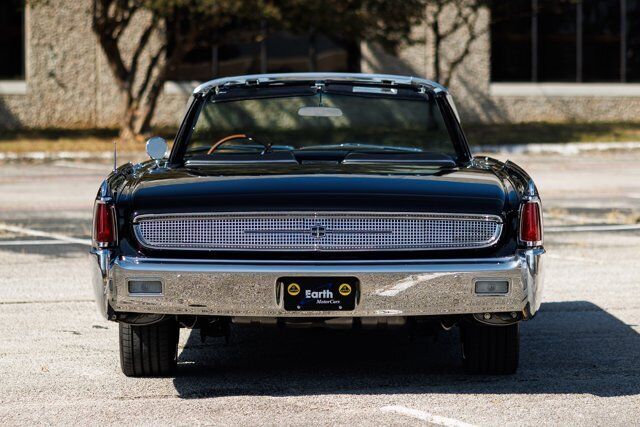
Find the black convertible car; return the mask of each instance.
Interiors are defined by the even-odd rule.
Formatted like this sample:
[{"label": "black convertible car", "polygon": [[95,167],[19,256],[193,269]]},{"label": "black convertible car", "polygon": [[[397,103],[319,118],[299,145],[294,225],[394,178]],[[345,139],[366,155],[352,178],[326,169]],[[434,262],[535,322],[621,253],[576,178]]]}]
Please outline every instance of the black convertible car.
[{"label": "black convertible car", "polygon": [[258,75],[224,78],[206,83],[195,89],[169,155],[165,141],[155,137],[146,142],[151,161],[117,167],[101,185],[95,202],[93,245],[94,289],[103,316],[119,323],[122,371],[129,376],[171,375],[175,372],[179,328],[198,328],[203,336],[225,336],[231,324],[348,328],[397,328],[425,324],[445,328],[460,327],[464,365],[467,372],[506,374],[516,371],[519,352],[519,322],[533,317],[541,305],[543,234],[540,199],[532,179],[516,164],[472,156],[448,90],[429,80],[391,75],[325,73]]}]

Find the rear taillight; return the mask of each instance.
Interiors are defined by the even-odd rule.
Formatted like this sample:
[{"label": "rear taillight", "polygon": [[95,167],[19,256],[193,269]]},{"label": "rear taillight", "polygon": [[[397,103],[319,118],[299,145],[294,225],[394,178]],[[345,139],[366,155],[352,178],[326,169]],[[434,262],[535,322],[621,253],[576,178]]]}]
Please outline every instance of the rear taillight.
[{"label": "rear taillight", "polygon": [[539,201],[528,201],[523,204],[520,211],[520,221],[519,240],[527,246],[538,246],[542,244],[543,236],[541,210]]},{"label": "rear taillight", "polygon": [[106,247],[114,245],[116,242],[116,224],[115,211],[114,206],[99,200],[95,204],[94,209],[93,232],[93,242],[99,247]]}]

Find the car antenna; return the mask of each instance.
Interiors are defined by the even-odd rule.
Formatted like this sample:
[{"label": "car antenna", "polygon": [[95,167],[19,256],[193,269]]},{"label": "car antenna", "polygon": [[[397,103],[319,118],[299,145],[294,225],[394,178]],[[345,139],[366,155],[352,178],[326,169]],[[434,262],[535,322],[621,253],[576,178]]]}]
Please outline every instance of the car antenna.
[{"label": "car antenna", "polygon": [[114,156],[114,160],[113,171],[115,172],[117,168],[117,140],[115,139],[113,140],[114,150],[113,152]]}]

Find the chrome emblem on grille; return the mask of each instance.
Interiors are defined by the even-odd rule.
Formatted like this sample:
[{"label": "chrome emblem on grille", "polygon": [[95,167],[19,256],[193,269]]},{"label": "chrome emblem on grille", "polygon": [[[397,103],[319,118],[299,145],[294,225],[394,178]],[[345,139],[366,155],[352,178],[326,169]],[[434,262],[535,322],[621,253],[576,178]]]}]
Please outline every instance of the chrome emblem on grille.
[{"label": "chrome emblem on grille", "polygon": [[252,229],[244,230],[244,234],[300,234],[309,235],[316,239],[319,239],[330,234],[392,234],[393,230],[338,230],[328,229],[320,224],[316,224],[307,229]]},{"label": "chrome emblem on grille", "polygon": [[325,236],[328,233],[332,232],[332,230],[328,230],[324,227],[320,225],[315,225],[310,228],[310,229],[312,236],[318,239]]}]

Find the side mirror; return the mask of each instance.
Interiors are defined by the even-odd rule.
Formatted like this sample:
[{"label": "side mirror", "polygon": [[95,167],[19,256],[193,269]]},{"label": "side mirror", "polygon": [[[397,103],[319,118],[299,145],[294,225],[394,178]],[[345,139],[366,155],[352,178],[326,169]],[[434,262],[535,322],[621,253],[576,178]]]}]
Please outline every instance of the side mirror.
[{"label": "side mirror", "polygon": [[146,151],[149,156],[152,160],[156,160],[156,162],[164,158],[167,152],[168,145],[165,139],[161,137],[151,137],[146,143]]}]

